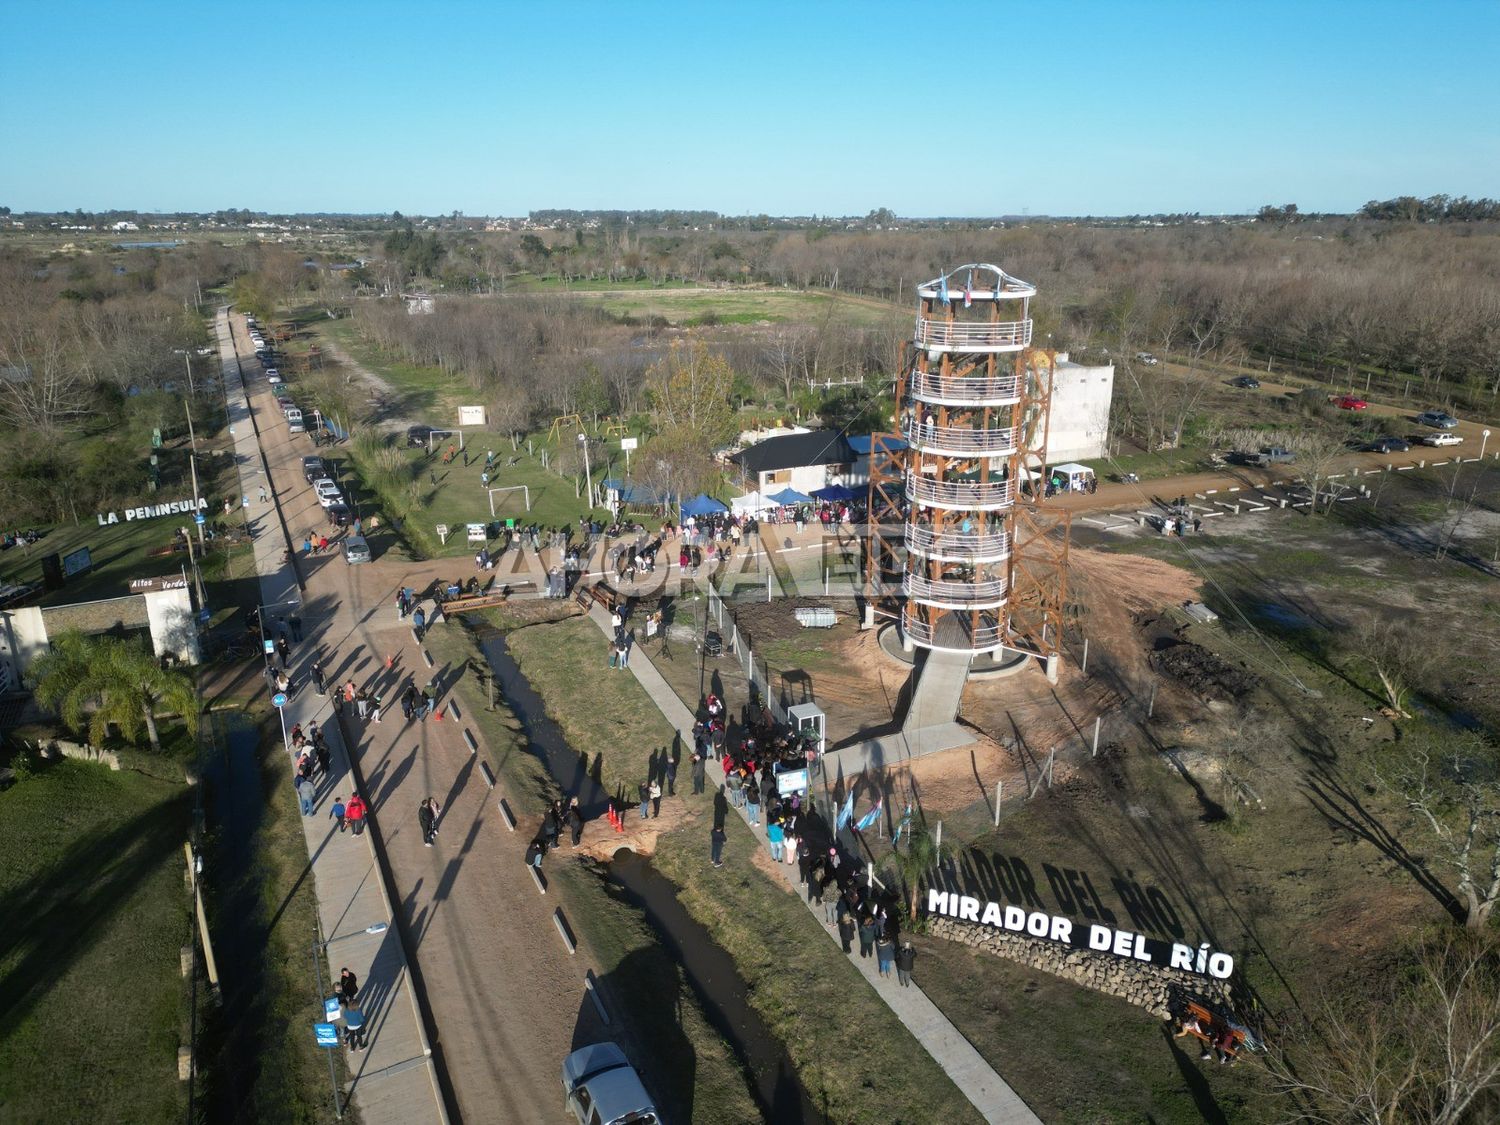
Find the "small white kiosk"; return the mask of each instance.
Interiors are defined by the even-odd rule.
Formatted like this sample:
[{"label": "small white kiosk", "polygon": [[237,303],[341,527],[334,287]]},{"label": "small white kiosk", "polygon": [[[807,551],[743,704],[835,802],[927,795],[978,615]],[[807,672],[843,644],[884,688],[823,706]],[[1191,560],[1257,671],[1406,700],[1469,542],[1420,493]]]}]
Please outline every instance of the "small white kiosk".
[{"label": "small white kiosk", "polygon": [[787,715],[789,722],[799,736],[810,729],[815,733],[817,742],[816,748],[820,756],[824,751],[826,744],[826,724],[825,715],[821,708],[814,703],[809,702],[794,705],[788,708]]},{"label": "small white kiosk", "polygon": [[1090,467],[1077,463],[1071,462],[1052,466],[1048,471],[1047,480],[1057,491],[1080,492],[1090,492],[1095,486],[1095,473]]}]

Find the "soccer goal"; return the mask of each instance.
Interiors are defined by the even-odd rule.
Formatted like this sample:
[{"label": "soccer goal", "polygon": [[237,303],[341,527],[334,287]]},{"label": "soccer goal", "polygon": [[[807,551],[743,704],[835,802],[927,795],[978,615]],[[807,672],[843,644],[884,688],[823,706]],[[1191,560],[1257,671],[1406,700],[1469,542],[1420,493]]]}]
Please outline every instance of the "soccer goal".
[{"label": "soccer goal", "polygon": [[525,485],[515,486],[492,487],[488,489],[489,504],[492,518],[496,516],[495,494],[522,491],[526,512],[530,512],[529,487]]}]

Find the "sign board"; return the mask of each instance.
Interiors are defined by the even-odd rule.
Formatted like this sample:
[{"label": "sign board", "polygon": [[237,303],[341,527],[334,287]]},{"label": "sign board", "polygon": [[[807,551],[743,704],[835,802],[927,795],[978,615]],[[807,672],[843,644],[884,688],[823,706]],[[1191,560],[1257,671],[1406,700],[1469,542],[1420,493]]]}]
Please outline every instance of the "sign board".
[{"label": "sign board", "polygon": [[[188,499],[127,509],[124,510],[124,522],[197,512],[208,507],[207,499],[200,498],[196,501]],[[109,526],[122,522],[119,513],[112,511],[96,514],[98,526]],[[248,496],[243,496],[242,503],[248,507]]]},{"label": "sign board", "polygon": [[188,584],[187,580],[182,574],[152,578],[143,578],[131,579],[129,583],[129,590],[133,594],[186,588]]},{"label": "sign board", "polygon": [[467,541],[471,543],[476,542],[485,543],[488,537],[486,524],[480,523],[469,523],[466,525],[467,535]]},{"label": "sign board", "polygon": [[631,451],[638,448],[638,438],[632,437],[622,437],[620,443],[620,447],[622,451]]},{"label": "sign board", "polygon": [[516,519],[508,517],[505,521],[505,526],[507,530],[513,530],[516,525]]},{"label": "sign board", "polygon": [[336,1048],[339,1044],[338,1030],[332,1023],[319,1022],[314,1024],[316,1044],[320,1047]]},{"label": "sign board", "polygon": [[263,652],[267,655],[273,655],[275,652],[275,642],[271,639],[265,639],[263,642]]},{"label": "sign board", "polygon": [[206,608],[199,611],[198,621],[202,624],[208,624],[211,619],[211,611]]},{"label": "sign board", "polygon": [[334,1023],[342,1018],[342,1006],[340,1000],[337,996],[331,996],[324,999],[324,1017],[327,1022]]},{"label": "sign board", "polygon": [[92,564],[90,548],[82,547],[62,557],[61,563],[63,575],[67,578],[91,569]]},{"label": "sign board", "polygon": [[778,793],[783,796],[807,791],[809,787],[809,771],[805,768],[780,771],[776,775]]},{"label": "sign board", "polygon": [[487,425],[486,410],[485,406],[459,406],[459,427],[475,427],[482,428]]},{"label": "sign board", "polygon": [[284,707],[288,701],[288,697],[286,693],[282,692],[277,692],[272,697],[272,702],[275,707],[280,708]]},{"label": "sign board", "polygon": [[201,511],[195,514],[195,523],[201,526],[206,523],[206,517]]},{"label": "sign board", "polygon": [[449,526],[444,523],[438,523],[435,529],[440,538],[441,543],[445,545],[447,536],[450,532]]}]

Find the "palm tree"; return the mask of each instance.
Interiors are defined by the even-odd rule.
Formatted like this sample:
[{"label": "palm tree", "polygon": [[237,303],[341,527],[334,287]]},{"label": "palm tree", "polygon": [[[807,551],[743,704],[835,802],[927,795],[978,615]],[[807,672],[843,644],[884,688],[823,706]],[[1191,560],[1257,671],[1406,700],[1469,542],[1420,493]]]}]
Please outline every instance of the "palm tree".
[{"label": "palm tree", "polygon": [[197,733],[200,707],[192,677],[181,671],[164,669],[154,655],[139,643],[106,636],[87,637],[77,632],[66,632],[51,641],[51,650],[36,660],[31,669],[39,702],[56,709],[67,726],[79,731],[86,725],[91,742],[101,745],[114,725],[126,739],[135,740],[144,724],[152,749],[161,750],[156,714],[163,711],[181,714],[190,733]]},{"label": "palm tree", "polygon": [[916,921],[920,884],[929,872],[954,855],[957,850],[951,842],[940,842],[926,825],[922,824],[914,827],[908,835],[904,849],[894,849],[891,857],[901,877],[907,892],[910,920]]}]

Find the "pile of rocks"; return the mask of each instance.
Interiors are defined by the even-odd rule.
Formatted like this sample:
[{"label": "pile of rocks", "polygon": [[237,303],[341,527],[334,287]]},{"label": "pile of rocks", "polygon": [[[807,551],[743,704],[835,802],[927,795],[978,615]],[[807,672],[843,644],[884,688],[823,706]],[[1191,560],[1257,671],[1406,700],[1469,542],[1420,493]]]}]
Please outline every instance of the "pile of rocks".
[{"label": "pile of rocks", "polygon": [[931,934],[1043,971],[1088,988],[1123,999],[1163,1019],[1170,1018],[1173,998],[1187,994],[1213,1005],[1229,1006],[1229,990],[1225,982],[1179,970],[1104,953],[1041,940],[997,928],[935,915],[928,915]]}]

